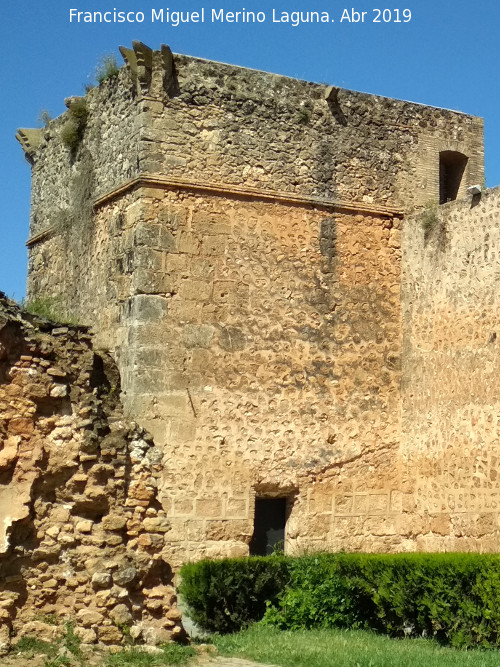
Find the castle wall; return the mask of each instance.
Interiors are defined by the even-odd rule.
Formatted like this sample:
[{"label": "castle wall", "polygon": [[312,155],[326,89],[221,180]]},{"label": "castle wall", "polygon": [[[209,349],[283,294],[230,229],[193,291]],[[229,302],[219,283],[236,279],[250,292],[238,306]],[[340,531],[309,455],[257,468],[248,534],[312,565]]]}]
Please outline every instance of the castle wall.
[{"label": "castle wall", "polygon": [[[96,344],[112,351],[122,374],[122,394],[127,413],[152,433],[163,454],[159,499],[172,525],[163,555],[174,566],[189,558],[246,554],[253,529],[255,496],[288,498],[286,550],[319,549],[397,550],[434,547],[435,530],[452,531],[433,504],[439,495],[425,474],[445,413],[423,431],[420,425],[428,405],[413,399],[424,348],[420,324],[426,304],[435,304],[441,293],[441,270],[453,284],[453,268],[440,260],[455,251],[442,234],[428,231],[424,244],[420,223],[404,222],[404,262],[401,266],[401,228],[403,211],[439,198],[439,152],[457,151],[469,156],[459,195],[470,185],[482,181],[482,121],[460,113],[362,94],[176,55],[174,72],[166,67],[167,52],[151,53],[151,67],[135,63],[136,52],[126,55],[131,66],[90,94],[88,125],[72,157],[59,141],[59,120],[46,130],[48,139],[34,153],[33,235],[30,244],[29,298],[49,297],[75,318],[94,327]],[[80,201],[86,213],[37,236],[49,223],[57,182],[91,164],[98,178]],[[97,142],[101,100],[113,110],[101,145]],[[432,393],[445,401],[444,380]],[[441,366],[428,362],[426,379]],[[47,191],[43,181],[45,170],[51,175]]]},{"label": "castle wall", "polygon": [[[439,184],[439,152],[444,150],[461,151],[469,157],[463,183],[483,182],[483,153],[482,120],[456,112],[327,86],[184,56],[175,56],[180,95],[151,105],[147,123],[149,143],[142,144],[144,168],[148,171],[205,182],[232,184],[368,203],[375,202],[405,209],[437,199]],[[160,75],[156,69],[151,90],[155,91],[154,78]]]},{"label": "castle wall", "polygon": [[[39,132],[37,149],[29,156],[32,163],[32,202],[30,216],[30,236],[34,237],[48,230],[53,230],[58,234],[65,233],[68,228],[79,227],[92,216],[92,201],[96,196],[117,186],[138,173],[138,162],[137,158],[140,129],[139,125],[140,117],[136,112],[137,94],[129,71],[124,67],[117,76],[88,91],[84,98],[86,117],[81,126],[82,135],[73,148],[63,141],[64,127],[72,117],[69,111],[51,122]],[[30,267],[30,275],[38,270],[36,265]]]},{"label": "castle wall", "polygon": [[403,236],[403,285],[402,289],[403,333],[402,397],[403,407],[402,455],[404,492],[403,512],[405,532],[416,540],[416,547],[423,550],[498,551],[500,543],[499,522],[499,500],[500,482],[498,478],[500,405],[497,386],[500,363],[497,336],[498,332],[500,280],[498,265],[500,242],[500,191],[495,189],[473,199],[469,198],[432,210],[405,221]]},{"label": "castle wall", "polygon": [[[388,205],[405,210],[439,199],[439,152],[460,151],[469,157],[459,193],[464,194],[467,185],[483,182],[483,153],[482,120],[456,112],[326,86],[184,56],[174,55],[172,72],[165,63],[165,52],[151,52],[143,45],[128,53],[130,64],[85,95],[87,117],[73,148],[62,141],[71,111],[39,130],[33,148],[24,147],[33,165],[30,237],[41,243],[51,234],[67,236],[71,231],[76,254],[85,254],[94,200],[142,174],[155,174],[207,184],[241,186],[367,204]],[[61,271],[53,271],[54,285],[46,274],[55,256],[30,250],[28,293],[31,298],[64,292],[59,280]],[[64,295],[68,308],[78,311],[79,298],[73,295],[86,289],[68,261],[62,271],[72,288]],[[146,64],[139,66],[137,58],[145,58]]]},{"label": "castle wall", "polygon": [[[352,535],[343,528],[351,494],[380,494],[377,513],[386,514],[395,477],[388,469],[399,439],[398,391],[400,354],[399,301],[399,219],[389,215],[344,214],[308,207],[169,191],[151,188],[138,194],[140,204],[131,206],[125,219],[135,227],[136,256],[152,258],[167,270],[146,273],[146,280],[170,280],[166,296],[144,293],[131,297],[125,306],[121,324],[128,336],[121,353],[126,408],[148,429],[165,452],[162,502],[173,522],[167,550],[173,564],[190,556],[245,554],[252,534],[254,495],[289,497],[288,548],[324,548],[340,531],[350,543]],[[170,229],[169,248],[160,247],[165,224]],[[339,479],[339,467],[353,460],[363,463],[344,467]],[[335,510],[334,497],[340,493],[342,507]],[[381,473],[385,463],[389,478]]]}]

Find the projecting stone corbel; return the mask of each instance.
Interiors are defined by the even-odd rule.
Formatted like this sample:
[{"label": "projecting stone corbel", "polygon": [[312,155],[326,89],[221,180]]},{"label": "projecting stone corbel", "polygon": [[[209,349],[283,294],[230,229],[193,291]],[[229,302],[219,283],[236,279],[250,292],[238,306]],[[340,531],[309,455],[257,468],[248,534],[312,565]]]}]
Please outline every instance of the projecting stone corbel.
[{"label": "projecting stone corbel", "polygon": [[42,140],[42,129],[35,129],[19,128],[16,138],[20,143],[24,151],[26,159],[33,165],[34,160],[34,155]]},{"label": "projecting stone corbel", "polygon": [[347,119],[342,110],[340,104],[338,96],[339,96],[340,88],[333,86],[325,87],[323,94],[326,101],[334,118],[343,126],[347,125]]},{"label": "projecting stone corbel", "polygon": [[328,104],[334,105],[338,105],[338,100],[339,88],[334,86],[327,86],[324,91],[324,97]]},{"label": "projecting stone corbel", "polygon": [[137,59],[135,51],[122,46],[120,46],[119,50],[126,64],[130,69],[134,77],[137,77]]},{"label": "projecting stone corbel", "polygon": [[137,65],[137,76],[140,88],[142,93],[147,93],[151,84],[152,74],[153,53],[151,49],[141,42],[137,41],[133,41],[133,48],[135,53]]},{"label": "projecting stone corbel", "polygon": [[161,51],[163,71],[163,87],[166,93],[170,98],[180,93],[179,89],[174,60],[172,52],[169,46],[161,44]]}]

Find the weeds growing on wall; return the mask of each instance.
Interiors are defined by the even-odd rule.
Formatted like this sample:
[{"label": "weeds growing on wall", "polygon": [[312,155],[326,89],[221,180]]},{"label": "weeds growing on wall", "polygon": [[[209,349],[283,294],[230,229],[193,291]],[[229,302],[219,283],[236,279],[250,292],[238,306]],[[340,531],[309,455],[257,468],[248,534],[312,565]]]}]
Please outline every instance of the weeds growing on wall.
[{"label": "weeds growing on wall", "polygon": [[44,297],[30,300],[21,303],[21,306],[29,313],[52,321],[57,323],[77,325],[77,324],[74,320],[65,310],[60,297]]},{"label": "weeds growing on wall", "polygon": [[439,222],[438,208],[437,204],[431,203],[427,204],[424,210],[421,214],[421,224],[424,231],[424,237],[428,237],[438,224]]},{"label": "weeds growing on wall", "polygon": [[117,75],[119,71],[119,68],[114,54],[107,54],[102,57],[96,68],[95,75],[96,80],[100,84],[105,81]]},{"label": "weeds growing on wall", "polygon": [[74,626],[70,623],[64,623],[64,632],[55,642],[47,642],[39,640],[33,637],[26,636],[21,638],[14,647],[13,653],[21,654],[26,656],[27,660],[38,654],[46,656],[43,667],[68,667],[78,665],[83,667],[85,660],[81,648],[81,641],[74,631]]},{"label": "weeds growing on wall", "polygon": [[61,129],[60,134],[62,141],[71,151],[74,154],[81,142],[86,127],[88,114],[86,98],[80,98],[75,98],[71,103],[69,107],[68,117]]},{"label": "weeds growing on wall", "polygon": [[436,240],[436,244],[439,249],[443,250],[446,244],[447,236],[447,231],[443,213],[435,203],[428,203],[420,216],[421,223],[424,234],[424,242],[427,244],[432,238]]},{"label": "weeds growing on wall", "polygon": [[300,106],[296,113],[296,119],[298,124],[303,125],[308,125],[312,118],[312,110],[307,106]]},{"label": "weeds growing on wall", "polygon": [[37,118],[38,121],[42,126],[47,127],[51,120],[52,120],[52,116],[50,114],[47,109],[42,109],[39,114]]}]

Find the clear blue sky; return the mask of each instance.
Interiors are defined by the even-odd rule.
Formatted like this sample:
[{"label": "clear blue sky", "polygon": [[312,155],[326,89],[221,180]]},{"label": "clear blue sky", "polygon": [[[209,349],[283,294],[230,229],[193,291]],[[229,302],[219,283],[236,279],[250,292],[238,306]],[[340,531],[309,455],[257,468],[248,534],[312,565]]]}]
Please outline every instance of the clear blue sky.
[{"label": "clear blue sky", "polygon": [[[64,111],[63,98],[82,93],[101,55],[116,51],[119,45],[130,46],[132,40],[141,40],[156,50],[161,43],[169,44],[173,51],[362,91],[454,109],[485,117],[486,173],[489,188],[500,183],[500,111],[499,106],[500,3],[496,0],[408,0],[385,2],[377,0],[346,4],[332,0],[288,0],[250,0],[240,3],[223,0],[155,2],[148,0],[69,0],[2,2],[2,56],[0,60],[2,91],[0,134],[3,201],[1,221],[0,289],[20,299],[25,293],[26,259],[25,242],[28,236],[30,169],[20,146],[14,138],[17,127],[36,127],[39,114],[45,108],[55,117]],[[151,22],[151,9],[195,11],[203,6],[208,14],[212,9],[265,11],[267,20],[260,24],[184,24],[178,27]],[[147,19],[141,24],[78,24],[69,22],[69,9],[143,11]],[[272,22],[273,6],[278,16],[283,11],[328,11],[335,23],[293,25]],[[408,23],[372,23],[376,8],[411,9],[413,19]],[[343,8],[368,11],[365,23],[339,23]]]}]

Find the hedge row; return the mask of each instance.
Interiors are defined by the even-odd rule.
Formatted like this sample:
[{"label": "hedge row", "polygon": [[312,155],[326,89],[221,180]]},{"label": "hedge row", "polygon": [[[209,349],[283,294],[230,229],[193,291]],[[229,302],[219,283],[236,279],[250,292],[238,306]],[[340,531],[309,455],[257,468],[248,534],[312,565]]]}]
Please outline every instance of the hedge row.
[{"label": "hedge row", "polygon": [[280,556],[252,557],[245,559],[206,560],[184,565],[181,571],[181,581],[180,592],[184,600],[188,604],[190,616],[201,628],[210,632],[228,633],[237,631],[253,622],[261,620],[265,613],[267,603],[277,602],[278,595],[282,592],[290,578],[289,571],[290,560]]},{"label": "hedge row", "polygon": [[500,647],[500,556],[472,554],[410,554],[388,555],[348,554],[323,554],[294,558],[272,556],[263,558],[233,559],[201,562],[184,566],[181,573],[182,578],[181,593],[189,607],[192,619],[209,632],[232,632],[261,619],[282,629],[317,628],[366,628],[396,636],[431,636],[456,647]]}]

